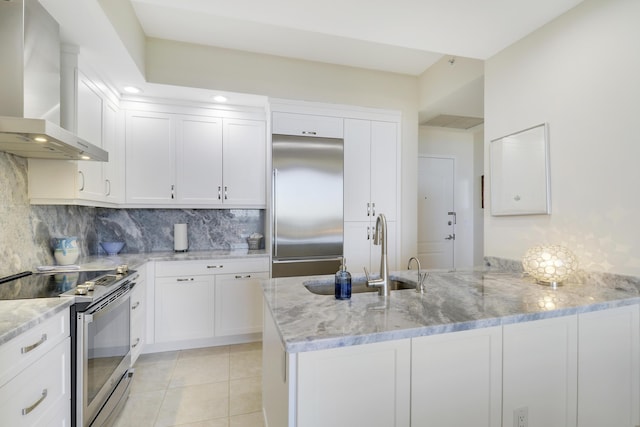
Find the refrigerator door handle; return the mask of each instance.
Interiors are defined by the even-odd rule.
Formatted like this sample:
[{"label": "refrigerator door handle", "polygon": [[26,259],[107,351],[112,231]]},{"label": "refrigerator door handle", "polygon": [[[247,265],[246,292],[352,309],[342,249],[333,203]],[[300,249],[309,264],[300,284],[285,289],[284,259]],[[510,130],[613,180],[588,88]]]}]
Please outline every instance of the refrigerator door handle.
[{"label": "refrigerator door handle", "polygon": [[273,210],[273,256],[276,257],[278,256],[278,229],[277,206],[277,183],[278,169],[274,167],[273,171],[272,184],[273,204],[272,202]]}]

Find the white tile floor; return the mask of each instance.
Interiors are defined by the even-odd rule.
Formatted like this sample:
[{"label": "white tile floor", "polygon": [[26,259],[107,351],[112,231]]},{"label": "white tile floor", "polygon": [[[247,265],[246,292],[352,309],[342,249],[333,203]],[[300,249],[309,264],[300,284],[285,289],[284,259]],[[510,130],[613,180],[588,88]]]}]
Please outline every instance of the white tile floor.
[{"label": "white tile floor", "polygon": [[143,355],[137,360],[129,398],[114,427],[165,427],[174,426],[197,427],[264,427],[261,408],[262,343],[245,344],[168,352]]}]

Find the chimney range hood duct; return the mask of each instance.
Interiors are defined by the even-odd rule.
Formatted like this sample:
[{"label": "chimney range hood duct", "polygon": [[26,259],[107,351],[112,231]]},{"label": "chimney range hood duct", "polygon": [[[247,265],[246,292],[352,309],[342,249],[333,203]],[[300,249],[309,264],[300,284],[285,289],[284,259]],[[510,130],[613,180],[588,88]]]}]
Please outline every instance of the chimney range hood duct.
[{"label": "chimney range hood duct", "polygon": [[82,139],[60,126],[60,45],[59,26],[37,0],[0,0],[0,58],[2,58],[2,75],[0,79],[0,150],[23,157],[48,159],[108,161],[108,152]]}]

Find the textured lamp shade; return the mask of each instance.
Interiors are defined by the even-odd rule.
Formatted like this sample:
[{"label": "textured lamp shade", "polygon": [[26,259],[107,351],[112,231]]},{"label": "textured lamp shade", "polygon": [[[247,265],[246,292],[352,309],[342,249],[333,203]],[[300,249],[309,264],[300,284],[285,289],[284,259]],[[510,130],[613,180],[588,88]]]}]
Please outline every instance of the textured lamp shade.
[{"label": "textured lamp shade", "polygon": [[555,286],[565,280],[577,270],[578,263],[576,258],[573,253],[566,248],[558,245],[551,245],[549,246],[535,246],[531,248],[526,252],[522,262],[525,272],[532,276],[540,282],[549,284]]}]

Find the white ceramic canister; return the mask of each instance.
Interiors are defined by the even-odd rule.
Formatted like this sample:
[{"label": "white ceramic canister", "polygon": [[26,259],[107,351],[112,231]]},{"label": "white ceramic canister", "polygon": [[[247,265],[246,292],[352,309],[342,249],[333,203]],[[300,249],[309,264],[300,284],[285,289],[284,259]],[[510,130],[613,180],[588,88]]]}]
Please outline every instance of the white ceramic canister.
[{"label": "white ceramic canister", "polygon": [[56,261],[59,265],[69,265],[74,264],[77,260],[79,256],[79,250],[77,241],[77,237],[72,236],[70,237],[64,237],[54,238],[54,257]]}]

